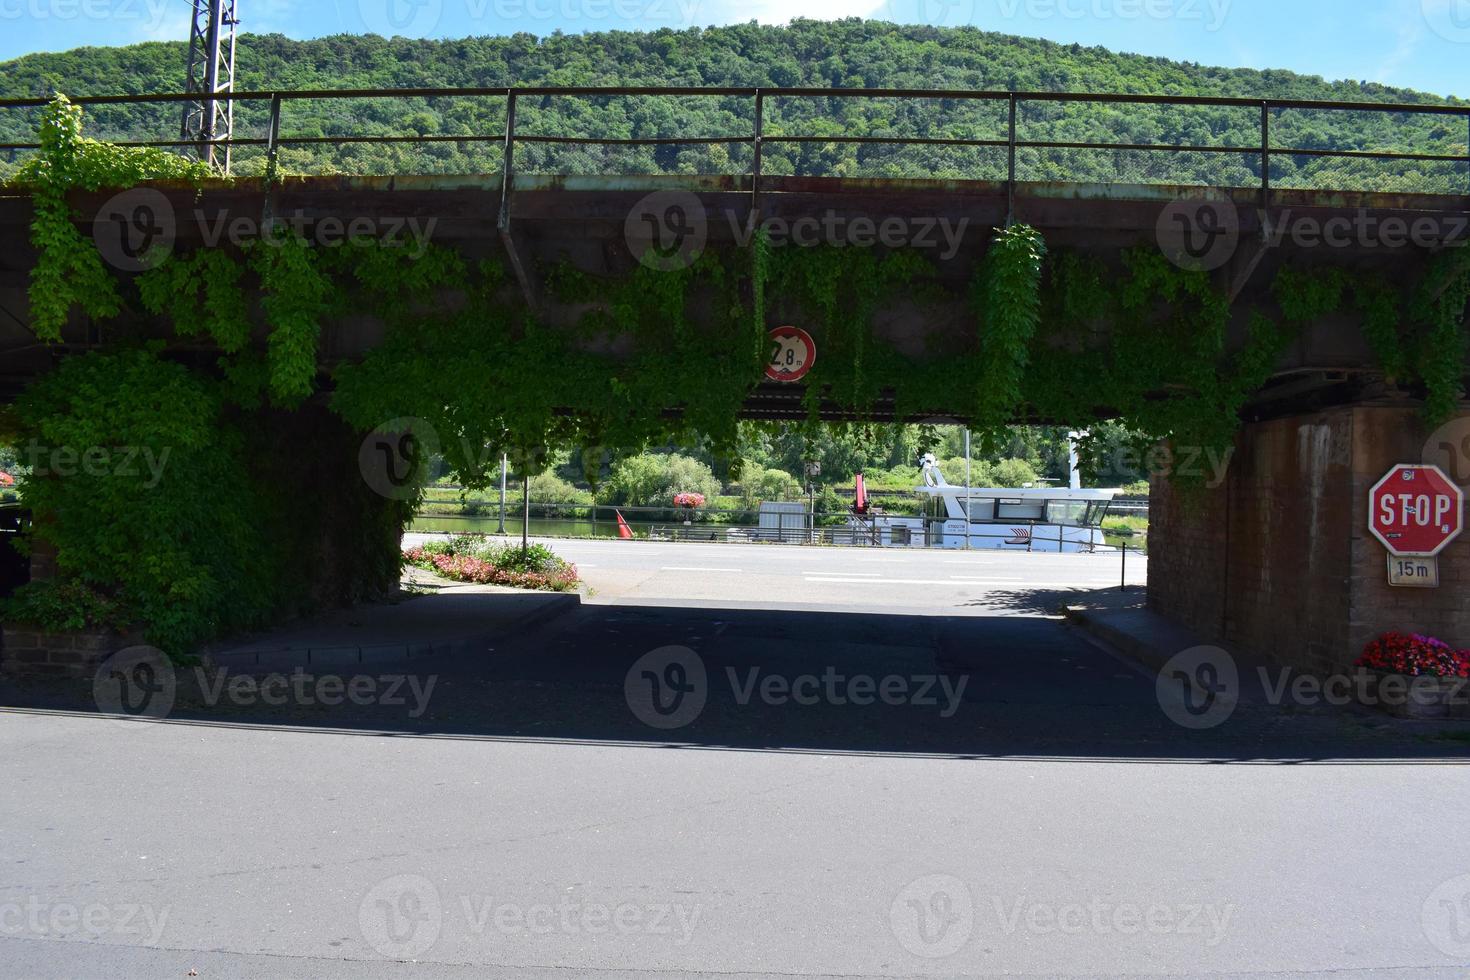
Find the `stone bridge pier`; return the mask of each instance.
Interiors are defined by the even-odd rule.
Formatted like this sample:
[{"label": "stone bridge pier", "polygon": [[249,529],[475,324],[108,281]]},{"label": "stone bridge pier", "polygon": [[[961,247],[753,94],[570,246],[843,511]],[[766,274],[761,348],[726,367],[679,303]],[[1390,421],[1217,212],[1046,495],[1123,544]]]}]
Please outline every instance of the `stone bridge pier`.
[{"label": "stone bridge pier", "polygon": [[1163,478],[1153,482],[1150,534],[1149,603],[1154,610],[1195,630],[1200,635],[1268,658],[1276,663],[1323,675],[1348,671],[1369,641],[1390,630],[1426,633],[1461,648],[1470,646],[1470,536],[1463,536],[1439,556],[1440,586],[1433,589],[1389,586],[1386,549],[1369,530],[1369,500],[1371,488],[1396,464],[1436,462],[1463,487],[1470,482],[1470,410],[1436,433],[1427,428],[1417,405],[1367,402],[1246,424],[1222,483],[1216,487],[1182,490]]}]

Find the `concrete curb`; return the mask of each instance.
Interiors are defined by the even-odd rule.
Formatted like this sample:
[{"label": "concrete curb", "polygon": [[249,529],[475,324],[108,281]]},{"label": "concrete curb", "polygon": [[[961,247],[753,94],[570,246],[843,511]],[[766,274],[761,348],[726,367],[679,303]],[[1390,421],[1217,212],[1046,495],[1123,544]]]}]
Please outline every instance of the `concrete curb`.
[{"label": "concrete curb", "polygon": [[1160,671],[1177,651],[1163,650],[1147,640],[1107,622],[1098,614],[1107,612],[1068,605],[1064,610],[1066,620],[1127,657],[1156,672]]},{"label": "concrete curb", "polygon": [[392,643],[379,645],[286,647],[251,650],[231,650],[205,654],[204,658],[209,665],[237,670],[277,670],[302,668],[340,669],[349,667],[390,665],[440,657],[460,657],[482,652],[490,645],[511,634],[525,632],[580,609],[582,598],[580,594],[547,594],[545,602],[535,609],[497,625],[494,631],[454,639],[420,643]]}]

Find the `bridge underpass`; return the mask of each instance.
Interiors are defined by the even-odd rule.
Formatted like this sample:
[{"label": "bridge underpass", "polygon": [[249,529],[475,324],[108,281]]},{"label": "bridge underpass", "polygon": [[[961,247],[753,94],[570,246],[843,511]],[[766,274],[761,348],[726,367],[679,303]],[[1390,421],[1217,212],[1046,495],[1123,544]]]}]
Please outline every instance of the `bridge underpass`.
[{"label": "bridge underpass", "polygon": [[[1373,271],[1400,283],[1416,280],[1441,246],[1463,241],[1470,198],[1460,194],[1383,193],[1259,187],[1224,189],[1182,184],[1094,184],[1051,181],[870,178],[795,176],[590,176],[521,173],[489,176],[287,177],[268,189],[252,180],[152,185],[170,212],[179,253],[206,246],[219,229],[238,219],[258,228],[266,215],[298,222],[308,235],[363,219],[374,229],[428,229],[433,242],[472,258],[496,258],[511,267],[520,299],[550,326],[567,328],[580,310],[543,291],[543,272],[562,260],[595,277],[617,280],[636,267],[628,216],[676,201],[698,215],[710,250],[736,252],[753,216],[790,227],[805,220],[932,222],[965,229],[956,241],[923,246],[952,297],[939,303],[896,303],[875,315],[872,333],[914,354],[973,340],[974,319],[962,296],[997,228],[1012,220],[1035,226],[1050,247],[1092,255],[1114,268],[1126,248],[1158,248],[1172,210],[1187,201],[1186,220],[1207,211],[1233,231],[1233,249],[1212,273],[1215,286],[1235,304],[1225,351],[1241,351],[1248,333],[1248,309],[1270,303],[1274,275],[1288,264]],[[1383,580],[1383,551],[1366,530],[1367,489],[1394,463],[1420,461],[1430,440],[1415,405],[1383,386],[1369,339],[1353,317],[1333,315],[1307,323],[1241,412],[1247,420],[1223,485],[1185,496],[1156,480],[1149,601],[1205,636],[1222,638],[1293,665],[1326,670],[1347,666],[1368,636],[1405,626],[1451,637],[1470,637],[1470,611],[1458,600],[1470,569],[1470,542],[1459,541],[1441,558],[1442,587],[1433,591],[1390,590]],[[76,317],[58,345],[37,345],[27,326],[26,274],[37,258],[27,242],[31,203],[19,194],[0,198],[0,382],[8,397],[66,356],[102,345],[106,329]],[[323,323],[318,362],[326,385],[332,368],[358,360],[383,341],[384,325],[366,315]],[[1395,246],[1351,236],[1340,246],[1291,233],[1301,224],[1361,226],[1429,222],[1421,244]],[[808,413],[801,385],[763,385],[743,405],[746,419],[803,419]],[[891,395],[860,411],[826,398],[819,413],[824,420],[894,420]],[[142,323],[142,334],[166,340],[176,357],[207,366],[217,353],[209,344],[182,344],[160,323]],[[112,193],[72,194],[79,215],[103,215]],[[348,433],[304,430],[289,452],[310,455],[313,439],[349,440]],[[774,297],[768,327],[798,318]],[[932,414],[963,416],[963,406],[940,406]],[[1068,425],[1072,419],[1037,417],[1022,420]]]}]

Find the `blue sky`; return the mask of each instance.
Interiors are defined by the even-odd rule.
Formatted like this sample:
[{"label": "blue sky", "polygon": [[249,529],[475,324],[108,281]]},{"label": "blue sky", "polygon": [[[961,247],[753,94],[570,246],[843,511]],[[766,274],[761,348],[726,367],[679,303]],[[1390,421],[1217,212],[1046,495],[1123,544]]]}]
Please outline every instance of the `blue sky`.
[{"label": "blue sky", "polygon": [[[778,24],[797,16],[825,19],[853,15],[912,23],[975,27],[1232,67],[1283,68],[1332,78],[1362,79],[1470,97],[1470,0],[238,0],[244,31],[279,32],[298,38],[370,31],[434,37],[514,33],[700,26],[752,20]],[[0,0],[0,60],[35,51],[60,50],[86,45],[121,45],[143,40],[184,38],[192,0]]]}]

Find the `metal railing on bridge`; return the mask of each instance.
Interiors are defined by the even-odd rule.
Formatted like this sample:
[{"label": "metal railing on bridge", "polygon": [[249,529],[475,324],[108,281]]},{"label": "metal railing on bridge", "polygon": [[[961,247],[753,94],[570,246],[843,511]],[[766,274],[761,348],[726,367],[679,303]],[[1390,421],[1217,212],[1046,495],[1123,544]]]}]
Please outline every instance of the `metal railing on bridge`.
[{"label": "metal railing on bridge", "polygon": [[[220,93],[237,107],[235,135],[227,141],[241,175],[263,174],[274,164],[292,172],[506,174],[534,174],[624,176],[651,174],[717,174],[743,178],[756,204],[766,177],[811,176],[993,180],[1014,188],[1019,181],[1129,182],[1257,188],[1267,204],[1273,188],[1470,194],[1470,105],[1377,103],[1131,94],[900,89],[606,87],[550,87],[369,89]],[[138,139],[139,133],[176,133],[179,104],[198,96],[174,93],[80,97],[89,114],[89,135],[128,146],[190,149],[177,138]],[[0,156],[11,160],[38,148],[34,133],[45,98],[0,99]],[[718,120],[727,132],[685,133],[692,112],[700,121]],[[1172,133],[1152,141],[1102,138],[1117,133]],[[1324,135],[1319,124],[1326,115],[1351,123]],[[569,132],[574,122],[596,132]]]}]

